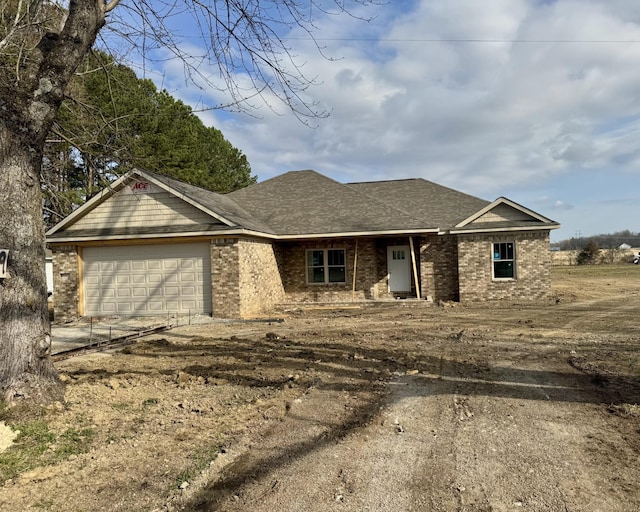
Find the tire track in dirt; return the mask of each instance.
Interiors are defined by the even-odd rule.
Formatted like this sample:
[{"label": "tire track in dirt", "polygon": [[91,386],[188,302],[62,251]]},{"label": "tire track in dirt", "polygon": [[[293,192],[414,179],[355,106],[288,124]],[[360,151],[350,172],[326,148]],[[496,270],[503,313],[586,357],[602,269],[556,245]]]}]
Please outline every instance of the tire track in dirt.
[{"label": "tire track in dirt", "polygon": [[[342,406],[340,396],[334,400],[335,410],[325,416],[317,408],[328,401],[321,391],[310,393],[292,407],[289,414],[260,441],[259,451],[288,453],[276,463],[254,457],[253,472],[244,467],[245,474],[226,495],[202,501],[198,510],[296,511],[301,512],[418,510],[422,511],[475,512],[526,510],[539,512],[590,511],[624,512],[638,508],[638,497],[623,490],[601,494],[597,491],[617,484],[595,462],[593,440],[604,434],[612,445],[621,444],[620,433],[609,427],[595,396],[597,390],[577,384],[577,372],[566,370],[561,361],[548,362],[551,369],[503,367],[478,370],[459,362],[464,347],[457,356],[445,358],[438,374],[399,376],[389,383],[389,394],[382,409],[370,403],[368,416],[348,429],[322,423],[322,418],[333,417]],[[276,446],[271,439],[289,438],[285,445]],[[627,488],[633,478],[624,476]]]}]

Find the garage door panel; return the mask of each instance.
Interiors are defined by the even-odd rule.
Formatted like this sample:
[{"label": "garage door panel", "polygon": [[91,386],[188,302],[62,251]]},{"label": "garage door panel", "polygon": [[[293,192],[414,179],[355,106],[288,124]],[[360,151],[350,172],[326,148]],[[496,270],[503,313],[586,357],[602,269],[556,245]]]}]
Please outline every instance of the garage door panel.
[{"label": "garage door panel", "polygon": [[171,312],[211,314],[211,277],[209,244],[168,244],[162,245],[103,247],[85,248],[83,254],[83,280],[86,315],[120,314],[127,315],[159,314]]},{"label": "garage door panel", "polygon": [[161,284],[163,281],[163,275],[161,274],[157,274],[153,273],[155,274],[148,274],[147,277],[148,283],[152,285],[155,284]]},{"label": "garage door panel", "polygon": [[92,285],[92,286],[99,285],[100,283],[100,279],[98,275],[92,276],[86,276],[85,274],[85,284]]},{"label": "garage door panel", "polygon": [[133,305],[129,302],[118,302],[116,305],[118,315],[119,314],[131,314],[133,311]]},{"label": "garage door panel", "polygon": [[148,293],[146,288],[133,288],[132,292],[133,297],[146,297]]},{"label": "garage door panel", "polygon": [[178,287],[171,287],[165,286],[164,289],[164,296],[167,297],[177,297],[180,295],[180,291]]},{"label": "garage door panel", "polygon": [[146,280],[146,274],[132,274],[131,276],[131,280],[132,284],[145,284]]},{"label": "garage door panel", "polygon": [[181,309],[180,302],[181,301],[174,301],[168,300],[170,301],[165,301],[166,304],[168,309],[176,311]]},{"label": "garage door panel", "polygon": [[184,309],[191,310],[193,311],[198,309],[198,303],[195,301],[181,301],[181,307]]}]

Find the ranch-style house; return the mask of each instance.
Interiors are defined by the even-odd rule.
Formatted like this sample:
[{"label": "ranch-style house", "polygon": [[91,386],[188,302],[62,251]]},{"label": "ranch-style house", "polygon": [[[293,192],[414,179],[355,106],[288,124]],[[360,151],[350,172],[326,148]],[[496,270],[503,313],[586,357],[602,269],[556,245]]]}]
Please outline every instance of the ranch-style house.
[{"label": "ranch-style house", "polygon": [[134,170],[117,180],[47,232],[47,242],[53,256],[55,320],[66,321],[79,316],[201,314],[222,318],[248,318],[266,314],[282,303],[326,303],[412,299],[440,301],[548,300],[550,293],[550,260],[549,235],[559,224],[502,196],[491,202],[421,179],[394,180],[343,184],[310,170],[290,172],[228,194],[217,194],[156,173]]}]

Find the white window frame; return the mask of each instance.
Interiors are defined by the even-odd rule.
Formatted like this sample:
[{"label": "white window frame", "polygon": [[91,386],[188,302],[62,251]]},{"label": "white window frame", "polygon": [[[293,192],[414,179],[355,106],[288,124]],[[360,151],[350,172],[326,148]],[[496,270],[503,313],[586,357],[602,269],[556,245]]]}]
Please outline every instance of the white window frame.
[{"label": "white window frame", "polygon": [[[498,281],[512,281],[517,279],[517,264],[516,245],[515,241],[502,241],[500,242],[492,242],[491,247],[491,257],[492,279]],[[496,263],[501,263],[504,262],[511,262],[512,266],[512,276],[496,276]],[[509,258],[509,246],[511,246],[511,254]],[[504,250],[501,246],[505,246]]]},{"label": "white window frame", "polygon": [[[305,272],[307,285],[336,285],[345,284],[347,278],[346,249],[337,247],[338,248],[319,248],[307,249],[305,252]],[[329,251],[342,251],[343,255],[344,263],[343,265],[329,265]],[[338,268],[343,266],[344,270],[344,281],[329,281],[330,273],[330,268]],[[309,279],[310,275],[310,268],[322,268],[324,275],[324,282],[319,282],[313,281]],[[314,252],[323,252],[323,265],[310,265],[310,260],[309,255]]]}]

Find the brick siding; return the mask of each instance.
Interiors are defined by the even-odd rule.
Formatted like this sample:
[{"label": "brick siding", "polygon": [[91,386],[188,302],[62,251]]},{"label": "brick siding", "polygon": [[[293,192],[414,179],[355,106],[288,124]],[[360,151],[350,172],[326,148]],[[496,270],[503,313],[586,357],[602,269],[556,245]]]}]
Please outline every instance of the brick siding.
[{"label": "brick siding", "polygon": [[420,268],[421,294],[423,298],[430,297],[435,301],[459,301],[458,255],[457,236],[440,236],[436,235],[422,238],[420,245]]},{"label": "brick siding", "polygon": [[[284,302],[347,302],[353,300],[377,300],[394,298],[388,291],[387,247],[393,245],[408,245],[408,237],[372,239],[344,239],[272,243],[265,240],[241,238],[214,238],[211,242],[212,302],[214,318],[239,318],[256,316],[270,312],[276,304]],[[484,235],[430,236],[414,238],[422,298],[430,297],[434,300],[484,301],[489,300],[545,300],[551,295],[549,231]],[[75,245],[52,246],[54,275],[54,317],[56,321],[69,321],[78,317],[79,291],[78,253]],[[336,248],[345,250],[346,275],[345,283],[307,284],[306,251],[310,249],[323,249]],[[516,250],[516,280],[493,280],[491,246],[495,242],[514,242]],[[356,285],[353,291],[353,277],[357,246]]]},{"label": "brick siding", "polygon": [[[459,258],[460,301],[519,300],[548,300],[551,293],[549,231],[542,232],[500,233],[489,235],[459,235],[458,252]],[[494,280],[492,274],[492,243],[515,242],[516,278],[512,280]]]},{"label": "brick siding", "polygon": [[66,322],[71,321],[77,318],[79,314],[78,308],[79,300],[79,289],[78,256],[77,247],[72,245],[52,246],[53,273],[54,283],[53,305],[54,303],[54,321],[59,322]]},{"label": "brick siding", "polygon": [[259,315],[272,310],[275,305],[284,301],[285,294],[281,276],[281,271],[276,247],[268,241],[255,239],[251,240],[243,239],[238,241],[239,247],[239,269],[240,317],[249,317]]},{"label": "brick siding", "polygon": [[[360,239],[357,243],[357,260],[355,294],[353,290],[353,281],[354,263],[356,252],[356,239],[337,239],[300,242],[279,243],[284,290],[286,294],[286,301],[295,303],[312,302],[345,302],[355,300],[379,299],[383,289],[382,282],[386,277],[386,264],[383,271],[380,267],[380,256],[375,239]],[[315,249],[331,249],[345,249],[345,283],[307,284],[306,250]],[[384,257],[386,262],[386,252]]]},{"label": "brick siding", "polygon": [[270,311],[274,305],[284,301],[284,293],[277,254],[277,250],[271,242],[255,239],[221,238],[212,240],[211,253],[213,317],[222,318],[245,318],[259,315]]}]

